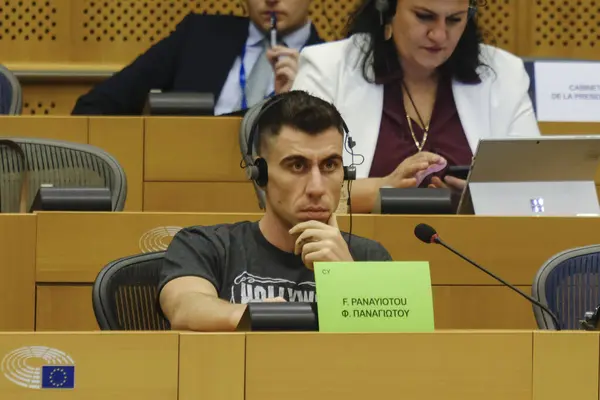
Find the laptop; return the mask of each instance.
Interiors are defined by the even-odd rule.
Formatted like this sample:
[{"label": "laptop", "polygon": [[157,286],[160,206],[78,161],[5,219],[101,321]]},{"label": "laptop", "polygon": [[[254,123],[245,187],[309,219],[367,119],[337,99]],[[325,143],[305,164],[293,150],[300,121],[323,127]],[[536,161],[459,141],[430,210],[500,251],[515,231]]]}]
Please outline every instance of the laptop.
[{"label": "laptop", "polygon": [[569,136],[546,136],[531,138],[489,138],[480,140],[467,180],[467,188],[463,193],[458,206],[458,214],[469,214],[495,216],[600,216],[600,209],[595,181],[598,170],[600,157],[600,135],[596,136],[571,135]]}]

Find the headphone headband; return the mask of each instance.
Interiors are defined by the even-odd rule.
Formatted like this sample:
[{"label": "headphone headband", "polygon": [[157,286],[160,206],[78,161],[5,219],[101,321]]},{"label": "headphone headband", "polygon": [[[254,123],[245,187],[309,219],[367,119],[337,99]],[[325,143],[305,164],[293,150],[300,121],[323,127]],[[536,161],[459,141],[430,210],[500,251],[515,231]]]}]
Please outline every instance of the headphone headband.
[{"label": "headphone headband", "polygon": [[[268,166],[266,160],[261,157],[253,158],[254,144],[260,129],[260,122],[266,112],[279,103],[285,98],[285,95],[270,98],[262,104],[256,116],[253,120],[250,129],[247,142],[246,141],[245,168],[248,179],[255,181],[259,187],[265,187],[268,181]],[[352,150],[356,143],[352,139],[347,125],[340,113],[338,112],[341,122],[342,134],[345,136],[343,146],[354,157]],[[354,164],[348,167],[344,167],[344,180],[354,180],[356,175]],[[251,114],[249,117],[252,118]]]},{"label": "headphone headband", "polygon": [[259,124],[261,119],[268,110],[273,107],[277,104],[282,101],[283,97],[273,97],[266,100],[261,107],[257,115],[252,122],[248,139],[247,146],[247,150],[246,155],[251,159],[253,154],[254,138],[257,134],[259,129]]}]

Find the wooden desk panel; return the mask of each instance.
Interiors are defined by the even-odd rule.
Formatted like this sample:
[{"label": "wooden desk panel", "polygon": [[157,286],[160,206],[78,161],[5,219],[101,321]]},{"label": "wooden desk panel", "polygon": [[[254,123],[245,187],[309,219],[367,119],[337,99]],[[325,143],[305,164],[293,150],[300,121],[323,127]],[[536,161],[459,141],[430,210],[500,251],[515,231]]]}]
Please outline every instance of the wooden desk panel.
[{"label": "wooden desk panel", "polygon": [[[431,288],[433,292],[435,329],[529,329],[538,329],[531,304],[509,288],[503,286],[435,285]],[[531,295],[531,286],[520,286],[519,289]]]},{"label": "wooden desk panel", "polygon": [[445,285],[460,284],[498,284],[493,279],[440,246],[422,243],[413,236],[414,227],[421,222],[427,223],[434,227],[443,239],[450,245],[470,258],[513,284],[524,285],[531,285],[537,271],[545,261],[558,252],[575,247],[600,243],[599,218],[513,217],[439,216],[373,216],[375,227],[375,239],[381,242],[390,252],[395,260],[429,260],[431,264],[432,281],[437,284]]},{"label": "wooden desk panel", "polygon": [[[49,213],[39,212],[38,217],[38,234],[36,264],[36,282],[41,283],[93,283],[98,272],[108,263],[121,257],[145,252],[165,250],[178,228],[196,225],[208,225],[246,220],[258,220],[263,215],[258,213],[223,214],[215,213],[198,214],[160,213]],[[353,226],[353,233],[368,236],[373,236],[372,219],[368,217],[354,217]],[[340,216],[337,221],[342,229],[348,228],[348,216]]]},{"label": "wooden desk panel", "polygon": [[246,341],[246,400],[260,400],[347,399],[407,398],[412,400],[449,399],[465,400],[474,399],[517,399],[530,400],[532,393],[532,361],[533,341],[531,332],[459,332],[422,334],[270,334],[248,333]]},{"label": "wooden desk panel", "polygon": [[[38,351],[42,357],[56,350],[73,359],[62,364],[75,366],[75,388],[56,391],[37,390],[40,380],[25,379],[28,389],[0,375],[0,392],[4,397],[17,400],[67,397],[91,399],[221,399],[225,400],[320,399],[408,398],[413,399],[524,399],[573,398],[586,400],[598,398],[599,333],[594,332],[478,331],[440,331],[432,333],[338,334],[306,333],[202,333],[170,332],[0,333],[0,357],[10,360],[12,351],[22,350],[20,360],[33,369],[47,364],[33,352]],[[10,374],[20,363],[8,362],[3,365],[2,374]]]},{"label": "wooden desk panel", "polygon": [[238,135],[241,118],[211,117],[199,118],[153,117],[145,119],[145,181],[202,181],[223,182],[242,181],[246,180],[244,172],[240,167],[241,156]]},{"label": "wooden desk panel", "polygon": [[246,368],[245,351],[245,344],[246,338],[245,334],[239,333],[212,334],[207,333],[181,333],[180,338],[179,391],[179,400],[195,400],[199,399],[222,400],[245,400],[245,372]]},{"label": "wooden desk panel", "polygon": [[[597,219],[526,218],[446,217],[377,216],[359,215],[353,217],[353,232],[362,236],[377,238],[388,248],[396,260],[429,260],[431,264],[436,324],[438,329],[531,329],[536,327],[531,305],[515,293],[491,280],[481,272],[440,247],[420,243],[412,235],[412,228],[416,222],[423,220],[433,225],[449,242],[509,281],[520,285],[528,293],[534,276],[545,260],[555,253],[574,246],[600,241],[595,230]],[[87,290],[80,287],[68,287],[70,283],[92,283],[101,269],[111,261],[129,255],[166,249],[173,236],[181,227],[260,219],[261,214],[176,214],[138,213],[39,213],[36,279],[38,283],[38,329],[61,330],[92,329],[91,298]],[[348,230],[349,216],[339,216],[340,228]],[[84,305],[89,308],[85,318],[80,318]],[[43,283],[63,284],[45,287]]]},{"label": "wooden desk panel", "polygon": [[[0,355],[3,357],[12,351],[26,346],[44,346],[64,352],[73,359],[75,370],[75,389],[68,389],[53,391],[22,387],[0,375],[0,392],[3,398],[14,400],[25,399],[29,400],[59,398],[130,400],[143,399],[178,400],[178,336],[175,332],[147,333],[125,333],[105,332],[101,333],[28,333],[0,334]],[[29,367],[35,367],[47,364],[42,358],[25,356],[21,360],[28,359]],[[11,363],[9,369],[16,366]]]},{"label": "wooden desk panel", "polygon": [[85,117],[63,117],[41,116],[0,116],[0,136],[17,137],[39,138],[61,140],[84,144],[88,142],[88,119]]},{"label": "wooden desk panel", "polygon": [[89,91],[95,85],[86,80],[75,80],[69,81],[66,79],[26,79],[20,79],[23,90],[23,115],[45,115],[69,117],[79,97]]},{"label": "wooden desk panel", "polygon": [[534,332],[533,361],[533,400],[560,399],[598,400],[599,396],[598,384],[599,380],[599,353],[600,337],[597,332]]},{"label": "wooden desk panel", "polygon": [[35,316],[35,263],[36,241],[36,219],[35,215],[0,214],[0,331],[33,331]]},{"label": "wooden desk panel", "polygon": [[96,331],[100,330],[93,310],[92,301],[92,284],[86,284],[72,285],[66,284],[38,284],[36,288],[37,297],[36,302],[36,331]]},{"label": "wooden desk panel", "polygon": [[[435,324],[436,329],[537,329],[531,305],[519,296],[503,286],[442,286],[434,285],[433,289]],[[92,307],[92,285],[56,284],[37,284],[36,331],[93,331],[99,329]],[[522,286],[521,290],[530,293],[530,287]]]},{"label": "wooden desk panel", "polygon": [[142,211],[143,203],[143,171],[144,163],[143,158],[144,128],[143,119],[139,118],[119,118],[95,117],[89,119],[89,144],[97,146],[114,156],[124,169],[127,180],[127,199],[125,205],[125,211]]},{"label": "wooden desk panel", "polygon": [[144,211],[159,212],[211,212],[232,213],[261,212],[256,195],[251,182],[147,182],[144,186]]},{"label": "wooden desk panel", "polygon": [[561,122],[539,122],[539,128],[543,135],[587,135],[600,134],[600,123],[583,123]]},{"label": "wooden desk panel", "polygon": [[[353,220],[353,232],[380,241],[390,252],[395,260],[430,260],[432,269],[432,282],[437,285],[488,285],[497,283],[481,272],[439,246],[423,244],[413,236],[413,227],[420,222],[426,222],[434,226],[445,240],[469,256],[514,284],[529,286],[541,264],[556,253],[577,246],[599,243],[598,218],[511,218],[460,216],[384,216],[354,215]],[[243,220],[258,220],[262,214],[258,213],[221,214],[217,213],[191,214],[163,213],[38,213],[37,282],[90,282],[99,269],[98,263],[103,264],[116,258],[142,252],[142,236],[154,228],[232,222]],[[339,216],[342,229],[348,227],[348,216]],[[168,241],[164,241],[155,251],[166,248]]]},{"label": "wooden desk panel", "polygon": [[194,225],[207,225],[244,220],[258,220],[260,214],[184,214],[124,213],[38,213],[38,232],[36,272],[36,282],[41,283],[53,282],[58,283],[72,282],[83,283],[92,283],[101,269],[109,262],[125,256],[165,249],[178,228]]}]

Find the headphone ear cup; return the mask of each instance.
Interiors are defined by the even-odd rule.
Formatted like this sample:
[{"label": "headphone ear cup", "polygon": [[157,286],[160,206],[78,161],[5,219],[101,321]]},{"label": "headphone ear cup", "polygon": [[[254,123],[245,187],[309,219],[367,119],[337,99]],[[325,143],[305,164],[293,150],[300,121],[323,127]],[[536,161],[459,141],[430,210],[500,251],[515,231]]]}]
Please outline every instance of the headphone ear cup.
[{"label": "headphone ear cup", "polygon": [[268,167],[267,163],[265,159],[260,157],[255,160],[253,168],[253,176],[252,178],[256,183],[259,187],[266,187],[268,180]]},{"label": "headphone ear cup", "polygon": [[344,166],[343,168],[344,176],[343,180],[345,181],[356,180],[356,167],[353,165],[349,165],[351,166]]}]

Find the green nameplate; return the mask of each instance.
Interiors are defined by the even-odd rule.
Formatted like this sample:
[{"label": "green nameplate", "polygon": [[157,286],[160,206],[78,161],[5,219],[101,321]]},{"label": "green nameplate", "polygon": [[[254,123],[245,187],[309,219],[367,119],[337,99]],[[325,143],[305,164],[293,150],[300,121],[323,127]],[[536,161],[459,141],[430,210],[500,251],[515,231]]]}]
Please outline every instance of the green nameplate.
[{"label": "green nameplate", "polygon": [[434,316],[429,262],[391,262],[319,262],[314,264],[319,326],[319,332],[430,332],[434,330]]}]

